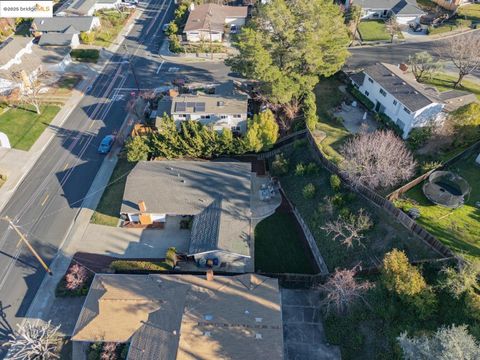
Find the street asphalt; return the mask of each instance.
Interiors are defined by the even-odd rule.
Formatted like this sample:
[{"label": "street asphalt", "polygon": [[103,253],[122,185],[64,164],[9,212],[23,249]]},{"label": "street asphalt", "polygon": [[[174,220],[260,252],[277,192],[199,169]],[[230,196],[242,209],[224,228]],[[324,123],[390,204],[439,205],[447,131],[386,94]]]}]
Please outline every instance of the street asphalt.
[{"label": "street asphalt", "polygon": [[[151,0],[140,4],[144,11],[110,61],[61,128],[55,129],[57,134],[20,185],[1,213],[0,217],[9,216],[30,241],[48,265],[62,245],[105,156],[97,154],[97,147],[104,136],[118,131],[127,115],[127,101],[138,94],[137,85],[142,89],[152,89],[180,76],[196,81],[225,81],[228,77],[228,69],[224,64],[208,62],[193,62],[185,64],[175,64],[164,61],[157,53],[164,38],[161,26],[173,18],[174,0]],[[36,260],[21,243],[18,237],[5,221],[0,221],[0,345],[24,317],[46,273]],[[132,72],[132,66],[135,71],[135,77]],[[0,358],[5,355],[0,351]]]},{"label": "street asphalt", "polygon": [[[430,53],[434,56],[437,56],[440,50],[445,45],[446,39],[440,39],[426,42],[417,42],[405,43],[377,46],[372,46],[354,47],[350,48],[351,55],[347,61],[347,67],[350,69],[357,69],[373,63],[380,62],[395,64],[406,63],[408,56],[417,52],[426,51]],[[455,72],[456,70],[452,65],[447,63],[445,68],[449,71]],[[468,34],[476,37],[480,36],[480,30]],[[459,34],[452,38],[454,39],[459,38],[467,35],[464,34]],[[480,68],[472,75],[480,76]]]}]

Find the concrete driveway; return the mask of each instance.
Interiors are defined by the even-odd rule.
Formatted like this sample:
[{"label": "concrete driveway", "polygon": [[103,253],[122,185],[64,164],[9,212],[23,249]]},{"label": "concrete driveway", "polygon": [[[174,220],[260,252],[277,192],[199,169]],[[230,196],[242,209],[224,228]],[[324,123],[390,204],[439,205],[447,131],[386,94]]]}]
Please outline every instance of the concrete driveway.
[{"label": "concrete driveway", "polygon": [[189,246],[190,236],[190,230],[181,230],[179,225],[180,217],[167,217],[166,225],[164,229],[131,229],[106,226],[94,224],[89,224],[81,241],[75,250],[77,252],[85,252],[108,255],[123,258],[164,258],[168,247],[175,247],[178,252],[187,252]]},{"label": "concrete driveway", "polygon": [[329,345],[326,341],[325,334],[322,322],[322,314],[319,305],[319,295],[318,291],[310,290],[303,290],[281,289],[282,305],[282,312],[284,335],[285,360],[341,360],[340,349],[336,346]]}]

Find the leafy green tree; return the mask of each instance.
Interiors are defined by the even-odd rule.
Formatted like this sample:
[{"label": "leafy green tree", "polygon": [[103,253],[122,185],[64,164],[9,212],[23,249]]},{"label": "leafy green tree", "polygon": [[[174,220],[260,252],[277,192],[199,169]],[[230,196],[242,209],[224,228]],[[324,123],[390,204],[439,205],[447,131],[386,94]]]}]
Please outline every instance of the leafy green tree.
[{"label": "leafy green tree", "polygon": [[480,348],[479,344],[475,339],[468,331],[466,325],[457,326],[453,325],[450,327],[441,327],[435,333],[430,336],[423,336],[410,338],[405,331],[397,338],[404,355],[404,359],[409,360],[471,360],[480,358]]},{"label": "leafy green tree", "polygon": [[405,252],[395,249],[386,254],[383,260],[382,279],[387,289],[396,293],[400,296],[414,296],[426,289],[427,285],[425,280],[419,270],[414,266],[410,264]]},{"label": "leafy green tree", "polygon": [[150,151],[150,148],[148,144],[148,138],[144,136],[137,136],[128,139],[125,145],[126,150],[127,154],[127,160],[130,162],[144,161],[148,159],[148,155]]},{"label": "leafy green tree", "polygon": [[277,141],[279,128],[274,115],[269,109],[259,114],[254,115],[253,119],[249,120],[248,129],[246,137],[247,146],[249,150],[257,152],[268,149]]},{"label": "leafy green tree", "polygon": [[305,121],[307,128],[313,131],[315,127],[318,122],[317,111],[316,100],[315,93],[312,91],[307,91],[303,99],[303,110],[305,118]]},{"label": "leafy green tree", "polygon": [[474,288],[478,286],[478,280],[477,280],[480,275],[480,261],[476,260],[465,264],[462,268],[458,269],[452,267],[448,267],[441,270],[445,277],[441,282],[440,285],[441,288],[446,290],[453,296],[458,299],[463,294],[474,290]]},{"label": "leafy green tree", "polygon": [[229,63],[235,71],[242,73],[246,77],[259,80],[261,84],[260,90],[270,101],[280,104],[288,103],[294,98],[299,99],[303,94],[313,90],[320,76],[330,76],[340,70],[349,55],[347,48],[349,41],[348,34],[340,8],[330,0],[272,0],[267,4],[258,8],[258,14],[241,32],[235,45],[239,51],[238,55],[230,59]]},{"label": "leafy green tree", "polygon": [[219,149],[221,153],[226,154],[230,154],[234,152],[234,140],[233,133],[230,129],[226,128],[225,127],[219,137]]}]

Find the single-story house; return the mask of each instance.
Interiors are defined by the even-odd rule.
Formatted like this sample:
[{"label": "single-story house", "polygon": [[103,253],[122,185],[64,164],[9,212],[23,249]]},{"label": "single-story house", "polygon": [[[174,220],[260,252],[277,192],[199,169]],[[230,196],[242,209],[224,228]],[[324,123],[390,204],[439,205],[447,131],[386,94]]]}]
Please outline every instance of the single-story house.
[{"label": "single-story house", "polygon": [[251,220],[250,197],[252,172],[250,163],[231,161],[144,161],[136,164],[127,178],[121,209],[121,217],[129,222],[147,226],[155,222],[166,222],[168,216],[192,216],[190,245],[187,256],[192,257],[199,265],[204,265],[209,260],[220,267],[229,264],[243,265],[250,256]]},{"label": "single-story house", "polygon": [[31,31],[36,37],[40,36],[39,45],[44,46],[70,46],[74,48],[79,45],[79,34],[82,32],[89,32],[100,26],[100,22],[97,17],[89,16],[55,16],[51,18],[37,18],[32,21]]},{"label": "single-story house", "polygon": [[55,14],[57,16],[90,16],[94,15],[95,11],[99,10],[110,9],[116,9],[122,4],[122,0],[74,0],[66,2],[63,6],[59,8]]},{"label": "single-story house", "polygon": [[219,94],[211,95],[181,95],[173,97],[161,99],[158,104],[157,117],[156,122],[158,126],[164,114],[171,115],[179,127],[181,121],[191,120],[198,121],[205,125],[210,125],[216,130],[220,131],[225,128],[231,129],[235,133],[243,134],[247,131],[248,103],[248,96],[234,93],[230,95],[223,95]]},{"label": "single-story house", "polygon": [[187,41],[193,42],[208,41],[221,42],[224,37],[225,29],[234,26],[238,29],[245,24],[248,13],[248,6],[227,6],[210,3],[196,6],[192,3],[190,7],[189,16],[183,31]]},{"label": "single-story house", "polygon": [[352,4],[359,5],[362,9],[362,19],[386,19],[395,16],[398,23],[404,25],[412,23],[418,23],[422,15],[425,15],[425,12],[419,8],[416,0],[347,0],[347,8]]},{"label": "single-story house", "polygon": [[[43,71],[55,73],[60,73],[64,71],[67,65],[71,62],[70,51],[70,47],[64,47],[44,48],[33,43],[32,38],[24,37],[15,37],[6,40],[0,49],[0,94],[7,93],[17,87],[22,87],[37,78],[39,71]],[[13,81],[11,76],[13,72],[22,72],[24,81],[21,83],[17,83]]]},{"label": "single-story house", "polygon": [[152,274],[142,275],[96,274],[84,303],[71,338],[74,348],[86,343],[103,342],[130,343],[127,360],[161,360],[226,359],[238,360],[251,359],[264,359],[266,354],[273,359],[283,359],[283,332],[281,310],[281,299],[278,280],[254,274],[248,274],[233,276],[218,276],[209,272],[208,276]]},{"label": "single-story house", "polygon": [[464,105],[476,101],[476,97],[469,92],[454,90],[439,92],[434,88],[417,82],[412,74],[395,65],[383,63],[377,63],[367,67],[362,71],[351,76],[352,83],[364,95],[373,102],[375,112],[385,114],[403,130],[403,137],[407,138],[409,133],[413,128],[427,126],[443,119],[442,111],[452,111]]}]

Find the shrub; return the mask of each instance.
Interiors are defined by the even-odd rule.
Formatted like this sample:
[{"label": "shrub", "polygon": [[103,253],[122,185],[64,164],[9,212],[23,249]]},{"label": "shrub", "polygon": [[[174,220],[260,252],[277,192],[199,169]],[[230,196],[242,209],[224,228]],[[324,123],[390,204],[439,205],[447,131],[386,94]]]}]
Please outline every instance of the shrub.
[{"label": "shrub", "polygon": [[417,295],[425,289],[427,285],[423,277],[418,269],[410,264],[405,252],[395,249],[385,255],[383,260],[382,279],[387,289],[394,292],[400,296],[410,296]]},{"label": "shrub", "polygon": [[275,157],[274,161],[272,163],[272,174],[276,176],[284,175],[289,172],[288,171],[288,165],[289,167],[288,160],[282,155],[284,154],[277,154]]},{"label": "shrub", "polygon": [[336,194],[332,196],[331,200],[333,204],[337,207],[340,207],[344,205],[345,201],[343,194],[339,193],[336,193]]},{"label": "shrub", "polygon": [[380,129],[391,130],[397,135],[400,137],[404,136],[403,135],[403,130],[389,117],[386,114],[382,113],[376,113],[374,116],[376,120],[381,124]]},{"label": "shrub", "polygon": [[88,292],[92,280],[92,276],[87,268],[79,264],[74,264],[70,266],[65,275],[57,285],[55,292],[56,297],[68,297],[85,296]]},{"label": "shrub", "polygon": [[332,174],[330,177],[330,185],[332,189],[334,192],[338,192],[340,190],[341,186],[341,180],[339,176],[335,174]]},{"label": "shrub", "polygon": [[314,185],[311,183],[310,183],[306,185],[305,186],[302,191],[302,193],[305,199],[312,199],[315,195],[316,190]]},{"label": "shrub", "polygon": [[459,28],[468,28],[472,26],[472,20],[464,19],[456,19],[455,21],[455,25]]},{"label": "shrub", "polygon": [[117,273],[133,273],[137,272],[142,273],[153,271],[153,272],[158,271],[162,271],[171,270],[171,266],[165,262],[157,261],[150,261],[128,260],[115,260],[110,264],[110,268]]},{"label": "shrub", "polygon": [[129,138],[126,142],[125,147],[127,154],[127,160],[130,162],[135,162],[147,160],[150,150],[148,143],[148,138],[145,136],[136,136],[132,138]]},{"label": "shrub", "polygon": [[301,176],[305,175],[306,168],[304,164],[302,163],[298,163],[296,166],[295,171],[295,175],[297,176]]},{"label": "shrub", "polygon": [[81,42],[88,45],[92,44],[95,40],[95,32],[93,31],[89,31],[91,32],[81,32],[79,37]]},{"label": "shrub", "polygon": [[166,261],[165,261],[170,267],[174,269],[177,263],[177,255],[176,248],[174,247],[169,247],[166,253]]},{"label": "shrub", "polygon": [[410,131],[408,139],[408,143],[411,149],[415,150],[423,146],[431,137],[433,133],[433,131],[432,127],[418,127],[420,128],[415,128]]},{"label": "shrub", "polygon": [[475,320],[480,321],[480,295],[475,292],[474,290],[469,290],[465,295],[465,299],[466,309],[467,311]]},{"label": "shrub", "polygon": [[442,162],[436,161],[432,161],[428,162],[425,162],[420,165],[421,172],[422,174],[442,166]]},{"label": "shrub", "polygon": [[70,52],[70,56],[74,59],[81,62],[97,62],[99,58],[99,50],[95,49],[75,49]]},{"label": "shrub", "polygon": [[314,175],[318,173],[319,169],[316,163],[315,162],[311,162],[306,165],[305,171],[307,175]]},{"label": "shrub", "polygon": [[350,87],[349,89],[351,94],[362,104],[369,110],[373,110],[374,106],[374,104],[368,97],[361,93],[358,89],[354,87]]}]

